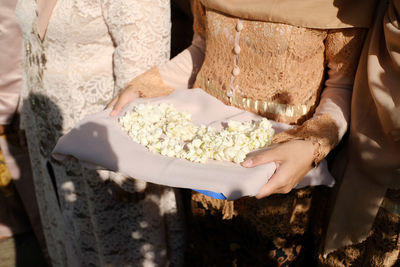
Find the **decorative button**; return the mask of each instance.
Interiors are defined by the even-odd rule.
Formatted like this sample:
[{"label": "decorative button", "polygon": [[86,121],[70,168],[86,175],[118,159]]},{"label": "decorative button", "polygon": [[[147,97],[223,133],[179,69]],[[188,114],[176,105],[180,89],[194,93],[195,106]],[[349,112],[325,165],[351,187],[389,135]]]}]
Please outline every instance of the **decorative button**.
[{"label": "decorative button", "polygon": [[239,67],[235,67],[232,72],[232,73],[234,76],[238,76],[240,72],[240,68]]},{"label": "decorative button", "polygon": [[240,20],[239,20],[236,26],[236,29],[239,33],[243,28],[243,22]]},{"label": "decorative button", "polygon": [[227,93],[227,95],[228,97],[232,97],[233,95],[233,90],[229,90]]},{"label": "decorative button", "polygon": [[235,46],[234,50],[235,54],[239,54],[241,50],[240,46],[239,45],[235,45]]},{"label": "decorative button", "polygon": [[26,45],[26,52],[29,53],[31,52],[31,45],[32,44],[28,43]]}]

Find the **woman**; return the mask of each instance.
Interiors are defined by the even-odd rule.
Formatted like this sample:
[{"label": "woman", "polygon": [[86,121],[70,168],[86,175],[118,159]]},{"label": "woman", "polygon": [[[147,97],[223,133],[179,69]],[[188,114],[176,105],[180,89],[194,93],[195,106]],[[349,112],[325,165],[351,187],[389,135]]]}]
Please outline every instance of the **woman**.
[{"label": "woman", "polygon": [[400,80],[400,59],[399,55],[400,43],[400,0],[380,1],[376,12],[376,16],[365,43],[361,56],[354,85],[349,139],[345,148],[335,164],[334,170],[339,172],[342,177],[341,182],[335,195],[333,209],[327,230],[325,243],[320,255],[321,264],[328,266],[338,266],[343,262],[353,266],[399,266],[400,262],[400,112],[400,100],[399,88]]},{"label": "woman", "polygon": [[[22,123],[26,133],[33,171],[35,187],[51,266],[112,266],[142,265],[146,266],[161,265],[171,261],[179,265],[180,256],[175,253],[182,244],[175,195],[172,190],[154,186],[135,188],[145,191],[145,195],[135,203],[122,203],[114,200],[110,190],[110,180],[120,178],[114,173],[89,171],[72,161],[62,165],[50,159],[50,154],[58,138],[70,129],[87,114],[102,110],[109,99],[134,77],[155,64],[162,64],[169,57],[169,0],[141,1],[102,1],[84,0],[69,1],[19,0],[16,12],[23,34],[25,51],[24,58],[24,79],[22,93]],[[127,183],[117,180],[123,187]]]},{"label": "woman", "polygon": [[[277,171],[259,192],[255,198],[244,198],[234,202],[216,200],[197,193],[192,194],[192,211],[194,240],[189,247],[189,259],[199,261],[204,254],[209,263],[260,265],[288,264],[296,260],[299,265],[315,258],[310,251],[318,240],[319,229],[311,226],[310,221],[321,222],[328,189],[310,187],[298,190],[291,190],[312,167],[317,165],[338,143],[347,129],[351,91],[358,58],[364,38],[365,29],[369,26],[374,6],[372,2],[358,6],[344,3],[321,3],[317,1],[269,1],[202,0],[193,2],[194,24],[195,35],[192,46],[166,64],[154,68],[133,80],[127,88],[108,105],[114,107],[111,116],[118,114],[123,107],[136,97],[153,97],[167,94],[178,88],[199,87],[228,105],[232,105],[267,117],[277,121],[297,125],[294,129],[277,134],[273,140],[274,145],[270,150],[254,155],[249,155],[242,165],[249,168],[270,162],[276,162]],[[214,214],[221,214],[226,221],[220,221]],[[207,247],[212,241],[222,246],[215,246]]]}]

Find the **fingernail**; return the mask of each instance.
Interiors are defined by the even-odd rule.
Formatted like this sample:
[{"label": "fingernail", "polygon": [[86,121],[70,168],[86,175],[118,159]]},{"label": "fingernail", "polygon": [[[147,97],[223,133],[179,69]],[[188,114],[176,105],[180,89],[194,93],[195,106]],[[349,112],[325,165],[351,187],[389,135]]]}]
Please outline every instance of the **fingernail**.
[{"label": "fingernail", "polygon": [[242,163],[242,166],[247,167],[251,167],[253,165],[253,161],[250,159],[245,161]]},{"label": "fingernail", "polygon": [[112,110],[110,114],[111,117],[115,116],[116,114],[117,116],[117,112],[114,110]]}]

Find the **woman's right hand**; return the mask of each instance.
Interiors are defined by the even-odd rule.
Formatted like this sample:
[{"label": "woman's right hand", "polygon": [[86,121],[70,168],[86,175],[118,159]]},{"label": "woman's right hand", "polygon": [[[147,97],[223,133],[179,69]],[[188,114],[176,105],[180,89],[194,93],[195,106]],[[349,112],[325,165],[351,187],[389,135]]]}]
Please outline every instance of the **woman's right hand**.
[{"label": "woman's right hand", "polygon": [[139,93],[135,90],[134,86],[129,86],[124,89],[108,103],[106,108],[114,107],[110,113],[110,116],[113,117],[118,115],[124,108],[124,107],[135,99],[139,97]]},{"label": "woman's right hand", "polygon": [[296,185],[312,168],[312,164],[314,160],[314,152],[318,146],[310,141],[304,140],[291,140],[284,143],[276,144],[269,149],[258,153],[251,153],[242,164],[243,167],[252,168],[264,164],[272,162],[275,162],[277,168],[275,172],[268,181],[259,191],[255,198],[260,199],[275,194],[285,194],[290,192]]}]

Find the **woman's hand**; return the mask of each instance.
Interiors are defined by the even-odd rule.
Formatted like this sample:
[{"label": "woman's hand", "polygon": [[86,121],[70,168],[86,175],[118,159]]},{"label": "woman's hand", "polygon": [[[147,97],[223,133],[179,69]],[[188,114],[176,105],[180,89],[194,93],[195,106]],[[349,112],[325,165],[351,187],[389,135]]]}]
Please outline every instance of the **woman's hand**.
[{"label": "woman's hand", "polygon": [[134,86],[129,86],[124,89],[116,96],[115,96],[107,106],[106,108],[108,108],[113,107],[112,112],[111,110],[110,116],[116,116],[122,111],[124,107],[135,99],[139,97],[139,93],[135,90]]},{"label": "woman's hand", "polygon": [[312,167],[315,147],[310,141],[298,140],[293,140],[288,142],[277,145],[268,150],[259,153],[249,154],[246,159],[241,165],[245,167],[253,167],[271,162],[275,162],[277,167],[275,172],[269,180],[260,190],[256,196],[258,199],[266,197],[273,194],[282,193],[289,193],[293,188],[305,175]]}]

